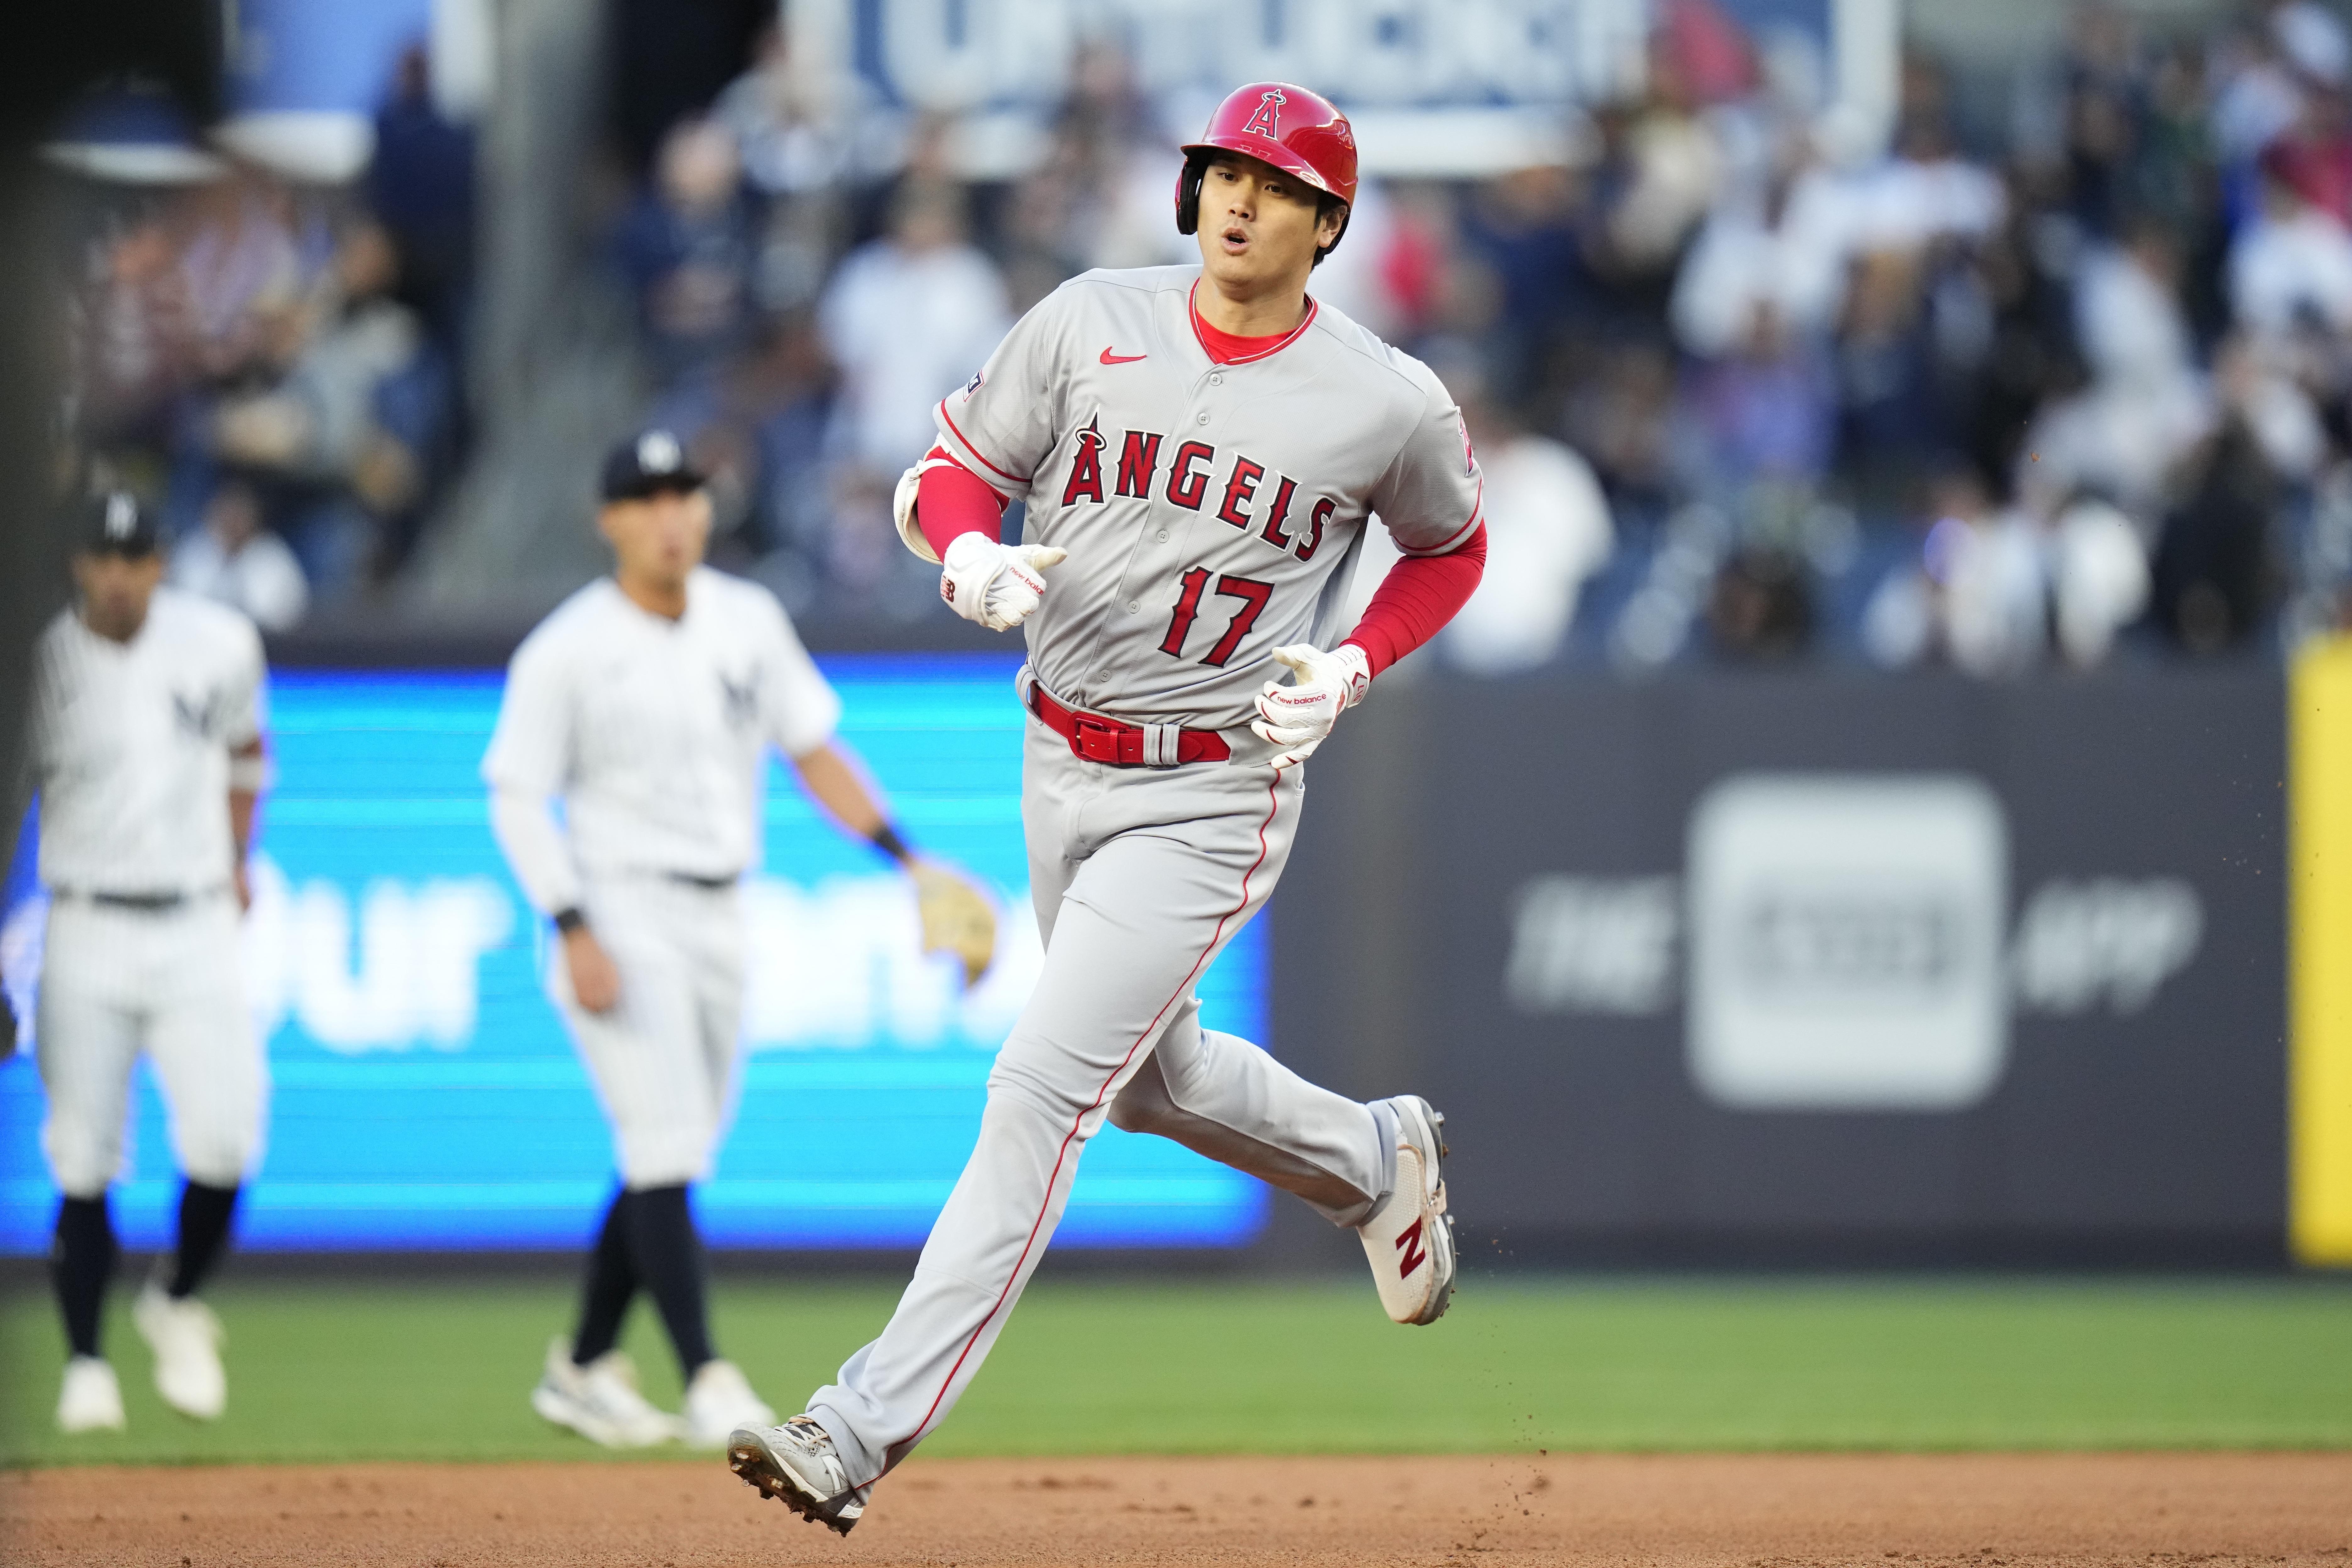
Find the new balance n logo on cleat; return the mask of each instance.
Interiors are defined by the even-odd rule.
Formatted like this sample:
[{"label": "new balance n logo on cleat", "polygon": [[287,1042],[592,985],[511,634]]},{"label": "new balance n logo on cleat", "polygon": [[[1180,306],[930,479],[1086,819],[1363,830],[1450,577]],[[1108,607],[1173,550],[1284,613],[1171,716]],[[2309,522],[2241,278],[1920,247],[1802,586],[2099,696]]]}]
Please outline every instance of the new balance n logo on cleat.
[{"label": "new balance n logo on cleat", "polygon": [[1444,1314],[1451,1300],[1456,1268],[1455,1241],[1440,1162],[1444,1153],[1444,1119],[1417,1096],[1404,1096],[1380,1103],[1394,1115],[1397,1133],[1393,1189],[1359,1228],[1382,1305],[1392,1321],[1405,1324],[1429,1324]]},{"label": "new balance n logo on cleat", "polygon": [[1394,1247],[1403,1254],[1399,1263],[1399,1278],[1406,1278],[1428,1260],[1423,1243],[1425,1219],[1416,1217],[1409,1228],[1395,1240]]}]

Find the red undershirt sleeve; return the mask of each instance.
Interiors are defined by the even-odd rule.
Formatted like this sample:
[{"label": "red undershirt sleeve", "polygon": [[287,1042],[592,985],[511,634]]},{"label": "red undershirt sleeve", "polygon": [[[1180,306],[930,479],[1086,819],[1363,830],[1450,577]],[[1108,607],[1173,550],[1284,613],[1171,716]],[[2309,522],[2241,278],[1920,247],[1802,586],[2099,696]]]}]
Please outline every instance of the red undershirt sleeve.
[{"label": "red undershirt sleeve", "polygon": [[1354,631],[1344,640],[1363,649],[1374,676],[1433,638],[1466,604],[1481,580],[1486,554],[1486,532],[1483,523],[1466,542],[1450,552],[1435,556],[1403,556],[1386,573]]},{"label": "red undershirt sleeve", "polygon": [[945,460],[923,470],[917,493],[916,519],[935,554],[944,559],[949,544],[962,533],[977,531],[992,541],[1000,539],[1003,513],[1008,504],[1005,498],[947,455],[941,447],[934,446],[925,458]]}]

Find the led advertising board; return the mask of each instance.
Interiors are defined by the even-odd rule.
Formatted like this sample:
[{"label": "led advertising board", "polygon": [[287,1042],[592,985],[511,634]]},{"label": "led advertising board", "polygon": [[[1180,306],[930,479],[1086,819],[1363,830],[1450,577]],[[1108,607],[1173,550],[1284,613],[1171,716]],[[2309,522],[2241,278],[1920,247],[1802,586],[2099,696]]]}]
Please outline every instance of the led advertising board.
[{"label": "led advertising board", "polygon": [[[582,1246],[614,1183],[609,1138],[591,1088],[541,986],[550,943],[495,848],[478,769],[502,686],[499,672],[279,672],[271,682],[275,783],[266,800],[247,946],[248,999],[268,1041],[273,1088],[268,1146],[240,1219],[241,1246],[269,1249],[551,1249]],[[903,875],[821,817],[781,764],[770,769],[765,862],[744,888],[750,946],[744,1082],[732,1134],[696,1203],[709,1239],[718,1247],[847,1249],[919,1246],[971,1149],[992,1056],[1028,994],[1041,962],[1018,817],[1021,713],[1011,690],[1015,662],[996,657],[883,655],[821,660],[845,704],[841,736],[868,764],[911,841],[972,871],[999,900],[1002,935],[997,967],[967,995],[950,958],[919,953],[915,904]],[[1106,1126],[1087,1151],[1058,1240],[1082,1246],[1223,1247],[1246,1242],[1265,1223],[1262,1186],[1163,1140]],[[0,1064],[0,1251],[45,1251],[57,1198],[39,1154],[40,1086],[29,1051]],[[162,1107],[142,1066],[116,1223],[134,1249],[165,1243],[176,1193]],[[1208,1025],[1264,1040],[1264,917],[1244,931],[1198,986]],[[0,930],[0,972],[29,1019],[43,915],[27,837],[17,856]]]}]

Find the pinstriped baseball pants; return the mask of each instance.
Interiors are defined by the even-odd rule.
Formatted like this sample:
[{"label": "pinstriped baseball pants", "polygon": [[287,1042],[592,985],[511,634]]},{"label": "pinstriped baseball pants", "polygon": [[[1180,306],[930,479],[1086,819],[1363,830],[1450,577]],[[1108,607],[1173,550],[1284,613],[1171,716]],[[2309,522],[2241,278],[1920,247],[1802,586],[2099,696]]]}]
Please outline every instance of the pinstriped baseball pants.
[{"label": "pinstriped baseball pants", "polygon": [[1303,768],[1207,763],[1164,770],[1112,768],[1075,758],[1062,739],[1034,722],[1027,727],[1024,819],[1045,963],[1035,990],[996,1060],[975,1149],[931,1231],[910,1283],[880,1337],[854,1354],[808,1406],[834,1439],[854,1480],[877,1479],[941,1421],[985,1358],[1061,1218],[1082,1150],[1108,1116],[1125,1128],[1160,1134],[1297,1194],[1340,1225],[1359,1221],[1392,1185],[1394,1131],[1373,1108],[1307,1083],[1250,1041],[1199,1028],[1193,981],[1270,895],[1287,858],[1303,802]]},{"label": "pinstriped baseball pants", "polygon": [[125,910],[63,897],[49,907],[37,1003],[37,1057],[48,1103],[41,1142],[58,1187],[69,1197],[95,1197],[121,1175],[132,1076],[137,1057],[147,1054],[164,1103],[174,1160],[183,1175],[205,1185],[230,1188],[244,1181],[261,1155],[268,1094],[266,1052],[245,1004],[238,910],[223,893],[165,912]]}]

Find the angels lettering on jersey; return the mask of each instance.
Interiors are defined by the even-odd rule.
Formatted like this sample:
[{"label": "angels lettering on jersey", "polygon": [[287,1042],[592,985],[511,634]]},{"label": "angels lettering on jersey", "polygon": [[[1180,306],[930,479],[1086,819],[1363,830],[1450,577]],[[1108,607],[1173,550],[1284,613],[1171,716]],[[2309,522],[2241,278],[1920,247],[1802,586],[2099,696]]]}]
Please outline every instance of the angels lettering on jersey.
[{"label": "angels lettering on jersey", "polygon": [[[1238,451],[1222,454],[1213,443],[1189,440],[1175,444],[1160,482],[1164,500],[1188,510],[1200,511],[1213,493],[1220,495],[1214,517],[1305,563],[1314,559],[1336,504],[1332,497],[1315,497],[1310,503],[1297,504],[1298,480],[1285,475],[1269,473],[1267,465]],[[1110,496],[1150,500],[1168,436],[1163,433],[1129,430],[1115,433],[1118,449]],[[1102,459],[1110,441],[1101,433],[1099,413],[1079,435],[1076,454],[1060,501],[1065,508],[1082,502],[1106,503]],[[1261,521],[1252,514],[1262,488],[1271,495]],[[1294,506],[1304,514],[1297,529],[1292,529]]]}]

